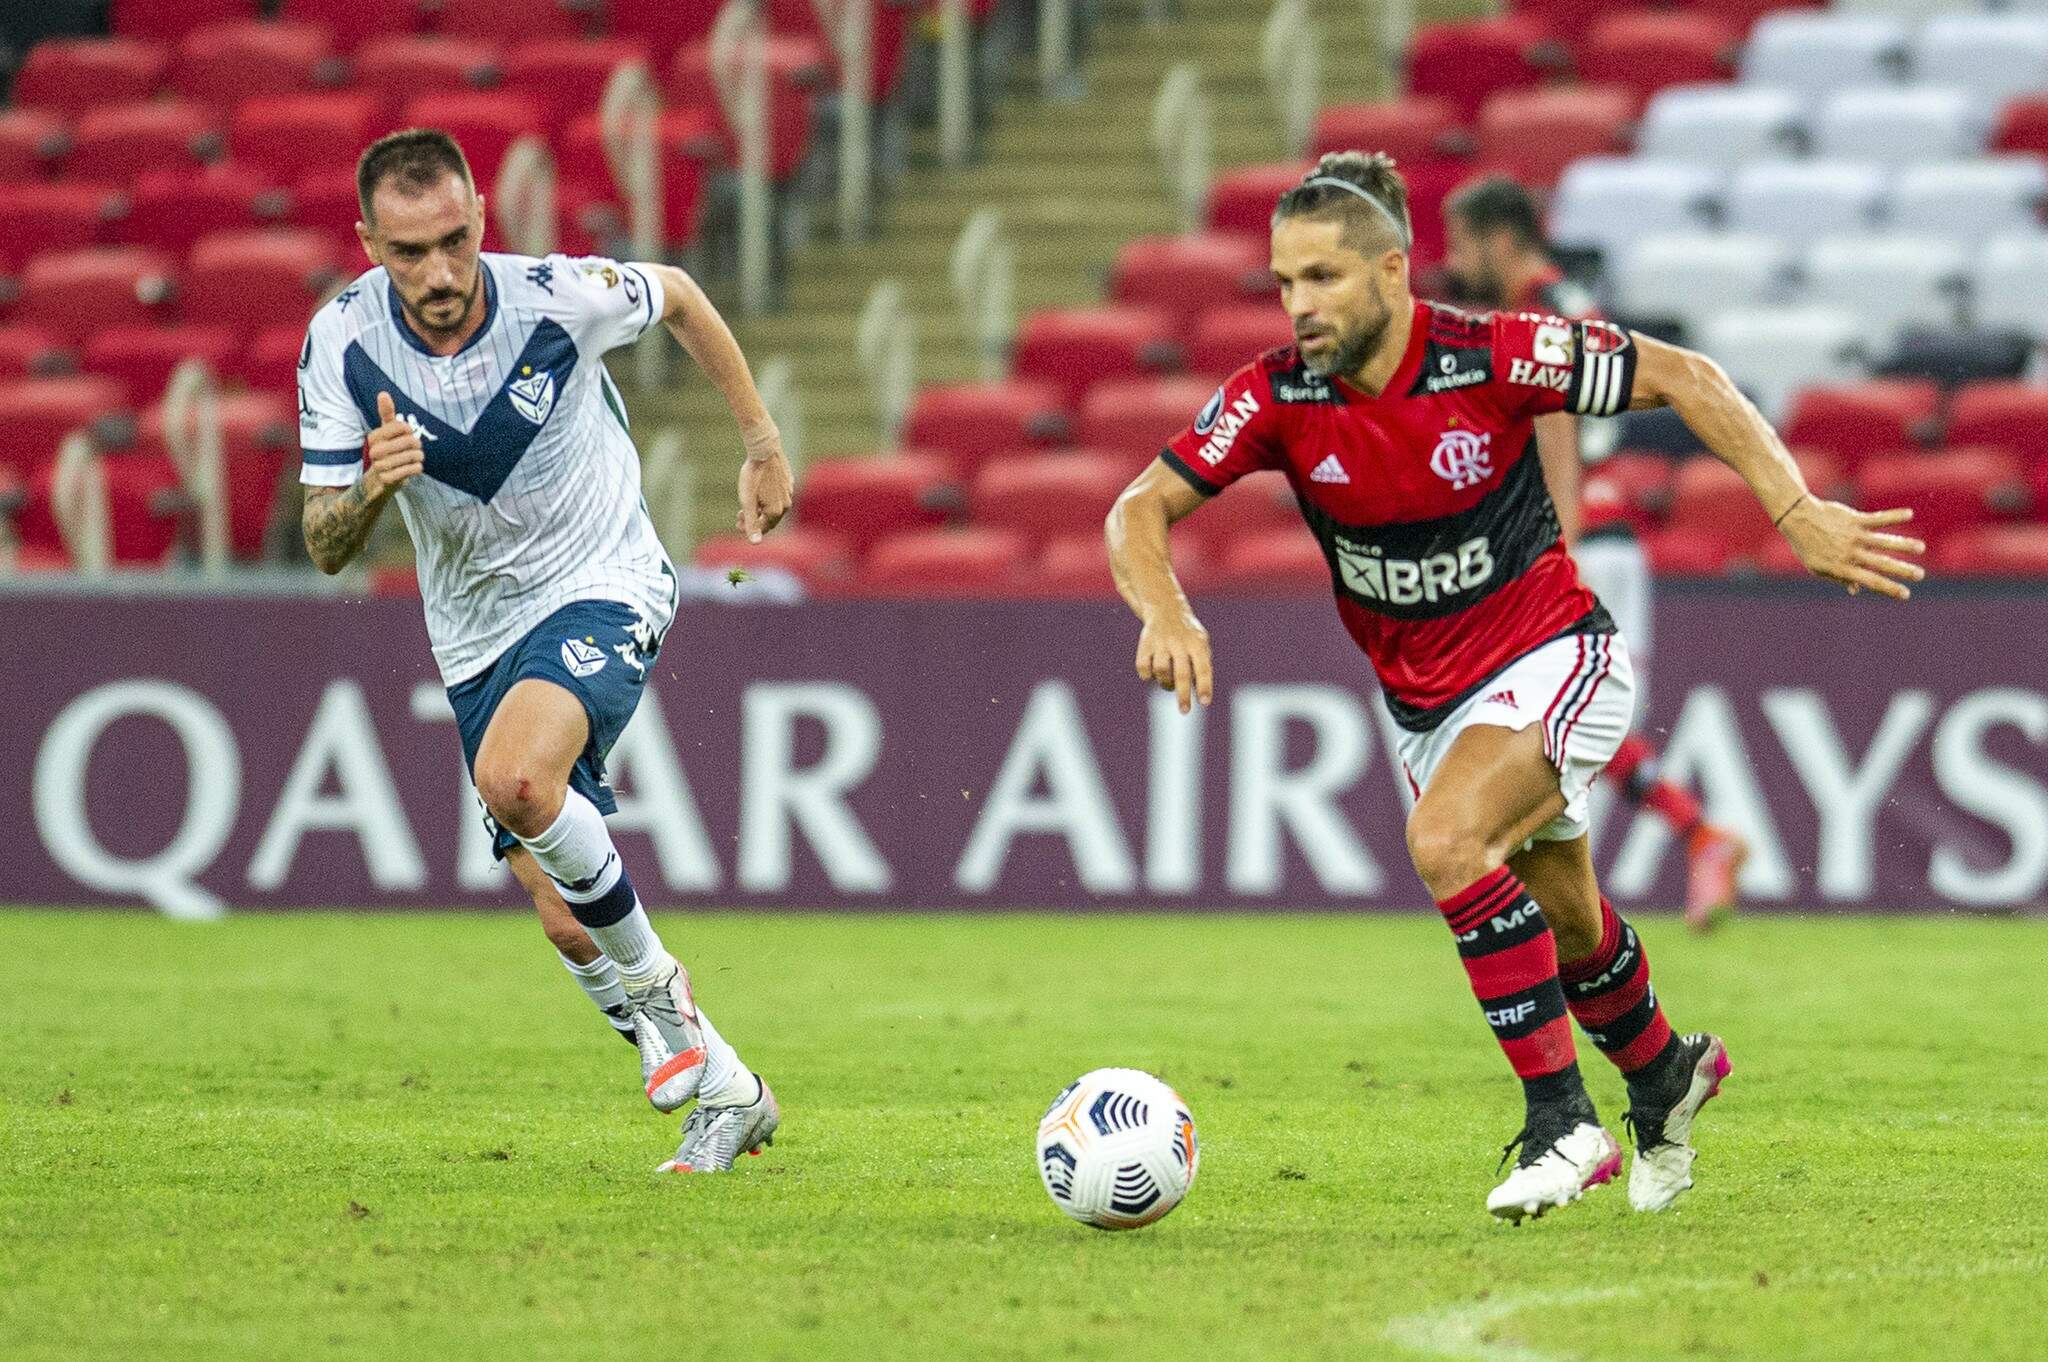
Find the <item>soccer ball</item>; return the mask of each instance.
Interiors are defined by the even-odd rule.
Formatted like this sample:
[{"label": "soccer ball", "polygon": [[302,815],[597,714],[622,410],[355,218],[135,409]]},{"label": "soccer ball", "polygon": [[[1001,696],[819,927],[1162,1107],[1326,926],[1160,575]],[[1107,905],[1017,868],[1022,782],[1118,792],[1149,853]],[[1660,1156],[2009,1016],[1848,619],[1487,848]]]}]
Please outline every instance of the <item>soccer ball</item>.
[{"label": "soccer ball", "polygon": [[1100,1229],[1130,1229],[1157,1222],[1182,1201],[1194,1181],[1200,1157],[1193,1122],[1184,1099],[1161,1080],[1133,1068],[1103,1068],[1085,1074],[1057,1095],[1038,1126],[1036,1153],[1042,1181],[1056,1205],[1072,1218]]}]

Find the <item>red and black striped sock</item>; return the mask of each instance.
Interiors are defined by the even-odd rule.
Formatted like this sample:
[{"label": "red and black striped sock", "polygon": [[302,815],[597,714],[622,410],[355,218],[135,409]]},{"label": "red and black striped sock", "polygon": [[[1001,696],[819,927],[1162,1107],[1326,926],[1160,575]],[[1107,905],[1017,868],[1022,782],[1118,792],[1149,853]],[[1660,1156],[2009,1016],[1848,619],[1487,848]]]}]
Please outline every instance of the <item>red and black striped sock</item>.
[{"label": "red and black striped sock", "polygon": [[1517,876],[1504,866],[1438,905],[1457,938],[1459,953],[1486,1017],[1532,1103],[1582,1100],[1585,1092],[1577,1068],[1571,1025],[1558,975],[1555,940],[1539,908]]},{"label": "red and black striped sock", "polygon": [[1647,956],[1634,930],[1603,897],[1601,901],[1602,929],[1600,944],[1592,954],[1561,967],[1559,973],[1570,1012],[1596,1046],[1629,1078],[1649,1077],[1677,1041],[1652,988]]}]

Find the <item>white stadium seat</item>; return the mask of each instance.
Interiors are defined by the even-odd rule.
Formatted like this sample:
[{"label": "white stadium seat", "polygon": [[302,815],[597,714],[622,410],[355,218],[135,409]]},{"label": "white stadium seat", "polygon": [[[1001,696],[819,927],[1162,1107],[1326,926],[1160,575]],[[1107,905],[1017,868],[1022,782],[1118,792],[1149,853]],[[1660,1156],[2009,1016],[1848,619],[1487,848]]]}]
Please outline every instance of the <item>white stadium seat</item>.
[{"label": "white stadium seat", "polygon": [[2032,233],[1997,238],[1988,243],[1979,254],[1971,274],[1972,321],[1980,327],[2016,330],[2040,340],[2048,340],[2048,233]]},{"label": "white stadium seat", "polygon": [[1965,87],[1990,111],[2016,96],[2048,89],[2048,14],[1998,14],[1946,13],[1930,19],[1913,37],[1911,56],[1913,77],[1919,83]]},{"label": "white stadium seat", "polygon": [[1988,120],[1981,104],[1962,88],[1941,86],[1884,87],[1870,86],[1840,91],[1823,102],[1814,124],[1814,153],[1822,157],[1900,165],[1919,161],[1956,159],[1978,153],[1985,143]]},{"label": "white stadium seat", "polygon": [[1757,23],[1741,56],[1740,77],[1744,84],[1788,89],[1818,97],[1838,88],[1895,82],[1903,76],[1908,30],[1903,21],[1878,15],[1836,14],[1814,9],[1769,13]]},{"label": "white stadium seat", "polygon": [[1786,245],[1769,237],[1701,233],[1660,235],[1642,238],[1623,251],[1610,274],[1617,307],[1625,316],[1641,319],[1671,317],[1683,323],[1691,335],[1710,316],[1729,309],[1761,306],[1774,300],[1789,277],[1792,253]]},{"label": "white stadium seat", "polygon": [[1779,160],[1762,162],[1741,168],[1732,179],[1726,194],[1724,220],[1731,231],[1772,236],[1797,243],[1828,235],[1861,233],[1873,229],[1878,208],[1887,191],[1889,178],[1884,168],[1865,162]]},{"label": "white stadium seat", "polygon": [[1895,18],[1913,24],[1939,14],[1953,12],[1956,8],[1956,0],[1833,0],[1831,8],[1838,13]]},{"label": "white stadium seat", "polygon": [[1961,293],[1967,270],[1967,253],[1961,244],[1941,238],[1892,235],[1827,237],[1811,245],[1801,263],[1801,298],[1811,306],[1843,308],[1861,317],[1875,342],[1882,346],[1903,326],[1950,327],[1959,322]]},{"label": "white stadium seat", "polygon": [[1945,237],[1972,245],[1995,236],[2041,229],[2040,207],[2048,193],[2048,164],[2033,156],[2001,156],[1961,162],[1932,162],[1908,167],[1900,173],[1890,197],[1889,227],[1896,232]]},{"label": "white stadium seat", "polygon": [[1681,163],[1616,157],[1578,159],[1568,167],[1551,201],[1550,237],[1558,245],[1572,249],[1598,249],[1607,253],[1637,238],[1655,233],[1697,230],[1707,226],[1724,176],[1706,167]]},{"label": "white stadium seat", "polygon": [[1795,155],[1801,151],[1805,124],[1803,101],[1791,91],[1726,84],[1672,86],[1657,93],[1648,104],[1637,138],[1636,153],[1643,157],[1714,165],[1731,169],[1759,159]]},{"label": "white stadium seat", "polygon": [[1739,387],[1753,395],[1768,417],[1779,419],[1790,396],[1800,388],[1847,382],[1862,376],[1869,364],[1863,329],[1854,314],[1839,309],[1776,307],[1723,312],[1705,325],[1698,339],[1698,348],[1720,363]]}]

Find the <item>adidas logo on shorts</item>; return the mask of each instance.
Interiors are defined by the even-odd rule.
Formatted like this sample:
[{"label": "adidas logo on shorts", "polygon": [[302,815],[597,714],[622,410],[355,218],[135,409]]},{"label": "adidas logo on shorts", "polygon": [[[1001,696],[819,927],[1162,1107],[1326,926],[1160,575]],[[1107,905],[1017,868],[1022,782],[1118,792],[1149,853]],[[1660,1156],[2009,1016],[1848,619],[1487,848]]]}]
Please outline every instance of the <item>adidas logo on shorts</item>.
[{"label": "adidas logo on shorts", "polygon": [[1487,704],[1500,704],[1512,708],[1516,706],[1516,699],[1512,689],[1500,689],[1488,695],[1482,703]]}]

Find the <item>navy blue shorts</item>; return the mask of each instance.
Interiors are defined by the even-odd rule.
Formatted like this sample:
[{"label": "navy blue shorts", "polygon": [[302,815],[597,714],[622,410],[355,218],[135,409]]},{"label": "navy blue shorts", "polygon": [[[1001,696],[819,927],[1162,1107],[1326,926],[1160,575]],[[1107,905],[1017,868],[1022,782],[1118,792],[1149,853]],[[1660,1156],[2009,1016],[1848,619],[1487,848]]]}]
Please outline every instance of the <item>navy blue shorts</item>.
[{"label": "navy blue shorts", "polygon": [[[458,725],[466,763],[472,774],[479,747],[496,709],[515,684],[532,677],[570,690],[582,702],[589,723],[589,738],[570,775],[569,785],[607,815],[617,810],[603,762],[637,707],[650,665],[658,653],[662,635],[636,609],[613,601],[573,602],[549,616],[482,673],[449,689],[448,694]],[[500,860],[518,841],[485,812]]]}]

